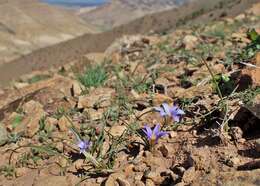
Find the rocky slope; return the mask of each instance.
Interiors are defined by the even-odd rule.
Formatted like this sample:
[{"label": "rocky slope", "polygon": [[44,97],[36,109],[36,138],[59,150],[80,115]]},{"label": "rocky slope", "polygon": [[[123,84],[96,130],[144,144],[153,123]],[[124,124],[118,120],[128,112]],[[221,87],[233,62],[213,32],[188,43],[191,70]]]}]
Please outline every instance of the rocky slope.
[{"label": "rocky slope", "polygon": [[133,20],[141,17],[145,15],[170,9],[177,7],[180,5],[192,0],[133,0],[129,1],[125,0],[113,0],[106,4],[91,11],[83,12],[81,11],[79,14],[83,19],[90,23],[106,30],[120,25],[125,24]]},{"label": "rocky slope", "polygon": [[0,63],[1,64],[15,58],[22,56],[40,48],[55,44],[81,35],[85,33],[92,33],[96,30],[86,24],[71,12],[55,7],[50,6],[46,4],[41,3],[37,0],[0,0]]},{"label": "rocky slope", "polygon": [[[43,71],[24,76],[11,87],[0,91],[0,154],[0,185],[57,185],[103,185],[107,186],[122,185],[128,186],[183,185],[259,185],[260,165],[260,130],[259,126],[260,92],[260,3],[234,18],[227,18],[212,22],[178,29],[163,36],[153,35],[137,35],[120,37],[108,47],[104,53],[89,53],[70,63],[59,68],[43,72]],[[167,109],[166,102],[171,109]]]},{"label": "rocky slope", "polygon": [[107,47],[117,38],[121,37],[124,35],[139,34],[152,33],[149,31],[153,31],[153,33],[162,34],[169,32],[179,27],[192,24],[206,23],[218,19],[225,17],[232,17],[236,16],[250,7],[259,0],[224,0],[226,1],[221,0],[211,1],[208,4],[208,0],[200,0],[193,3],[183,6],[176,10],[174,9],[146,16],[136,20],[128,24],[117,27],[110,31],[96,34],[86,34],[80,37],[71,40],[38,50],[30,54],[4,65],[0,66],[0,85],[5,85],[14,79],[24,74],[29,73],[35,70],[41,70],[48,69],[54,66],[59,66],[67,63],[71,61],[76,60],[81,56],[91,52],[104,52]]}]

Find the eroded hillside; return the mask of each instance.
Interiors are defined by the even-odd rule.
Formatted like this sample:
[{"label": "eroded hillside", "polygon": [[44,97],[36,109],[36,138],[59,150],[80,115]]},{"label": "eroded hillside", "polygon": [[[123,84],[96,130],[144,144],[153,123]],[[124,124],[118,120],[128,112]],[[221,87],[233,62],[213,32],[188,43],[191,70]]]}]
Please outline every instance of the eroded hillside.
[{"label": "eroded hillside", "polygon": [[15,58],[20,57],[40,48],[52,45],[81,35],[85,33],[91,33],[95,32],[95,29],[85,23],[72,13],[66,10],[41,3],[37,0],[2,0],[0,4],[0,64],[1,64]]},{"label": "eroded hillside", "polygon": [[128,24],[120,26],[108,31],[96,34],[85,34],[74,39],[34,51],[34,52],[13,61],[5,65],[0,66],[0,85],[6,85],[12,80],[24,74],[29,73],[35,70],[41,70],[48,69],[54,66],[59,66],[78,59],[83,55],[90,52],[104,52],[109,45],[116,39],[126,35],[154,33],[161,34],[169,32],[179,27],[195,24],[206,23],[219,19],[227,17],[232,17],[236,16],[250,7],[259,0],[218,0],[214,1],[200,0],[193,3],[188,4],[177,9],[173,9],[145,16],[139,19],[133,21]]},{"label": "eroded hillside", "polygon": [[124,0],[113,0],[106,4],[91,11],[84,12],[80,12],[79,15],[86,21],[106,30],[124,24],[128,23],[133,20],[141,17],[145,15],[157,12],[164,11],[168,9],[176,8],[177,7],[188,2],[191,2],[191,0],[162,0],[164,1],[156,0],[130,0],[132,1]]}]

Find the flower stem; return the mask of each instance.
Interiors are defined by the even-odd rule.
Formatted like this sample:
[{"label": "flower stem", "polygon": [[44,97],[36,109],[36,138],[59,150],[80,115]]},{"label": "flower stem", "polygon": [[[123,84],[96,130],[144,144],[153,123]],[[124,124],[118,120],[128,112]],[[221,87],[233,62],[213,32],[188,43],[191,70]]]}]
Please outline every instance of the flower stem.
[{"label": "flower stem", "polygon": [[203,63],[205,64],[212,78],[217,90],[219,96],[222,101],[223,99],[222,93],[217,82],[213,73],[208,64],[204,58],[202,58]]},{"label": "flower stem", "polygon": [[101,166],[99,162],[89,153],[85,151],[83,153],[86,159],[92,163],[95,167],[100,167]]}]

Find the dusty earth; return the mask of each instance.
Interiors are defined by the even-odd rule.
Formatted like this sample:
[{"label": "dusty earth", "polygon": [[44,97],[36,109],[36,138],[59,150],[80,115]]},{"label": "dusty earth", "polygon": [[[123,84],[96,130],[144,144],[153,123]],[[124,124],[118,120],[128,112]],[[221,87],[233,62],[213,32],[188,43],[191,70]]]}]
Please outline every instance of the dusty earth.
[{"label": "dusty earth", "polygon": [[78,15],[84,19],[87,23],[91,23],[96,26],[106,30],[111,29],[116,26],[122,25],[141,17],[145,15],[163,11],[171,9],[178,7],[182,3],[187,3],[190,1],[184,0],[177,2],[174,0],[166,0],[162,1],[152,0],[135,0],[129,1],[119,0],[115,0],[111,1],[104,5],[96,8],[90,11],[81,11]]},{"label": "dusty earth", "polygon": [[[126,186],[135,185],[140,186],[167,185],[260,185],[260,130],[259,126],[260,88],[260,20],[259,3],[250,9],[232,19],[228,18],[206,24],[183,28],[163,36],[147,36],[143,35],[127,36],[117,40],[108,47],[104,53],[94,53],[82,56],[79,60],[52,70],[36,72],[22,77],[8,88],[0,90],[0,151],[1,155],[0,166],[0,185],[6,186],[11,185],[87,185]],[[175,104],[186,113],[177,123],[170,116],[163,117],[154,109],[164,103]],[[142,129],[147,125],[153,128],[156,124],[160,124],[161,130],[168,133],[155,144],[146,136]],[[82,154],[78,144],[79,140],[88,140],[90,144]]]},{"label": "dusty earth", "polygon": [[[124,35],[147,34],[151,31],[160,34],[174,29],[181,26],[187,25],[206,23],[225,17],[232,17],[236,16],[257,2],[259,0],[219,0],[213,1],[203,0],[199,0],[192,3],[188,4],[179,8],[145,16],[145,17],[138,19],[128,24],[117,27],[109,31],[97,34],[86,34],[80,37],[45,48],[42,48],[20,58],[9,62],[6,64],[0,66],[0,86],[7,85],[12,80],[36,70],[47,70],[54,66],[60,66],[79,59],[81,56],[91,52],[104,52],[109,45],[116,39],[121,37]],[[65,19],[69,22],[71,19]],[[0,48],[0,54],[1,52],[1,46]],[[26,47],[22,47],[24,50]],[[3,51],[6,51],[6,47]],[[28,30],[29,33],[32,31]],[[30,36],[31,34],[26,34]]]}]

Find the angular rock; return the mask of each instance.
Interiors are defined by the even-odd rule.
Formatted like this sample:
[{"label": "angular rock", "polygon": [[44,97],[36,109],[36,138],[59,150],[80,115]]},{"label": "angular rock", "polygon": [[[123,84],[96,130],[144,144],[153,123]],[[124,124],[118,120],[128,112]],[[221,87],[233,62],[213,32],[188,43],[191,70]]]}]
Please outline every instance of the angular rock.
[{"label": "angular rock", "polygon": [[2,123],[0,123],[0,146],[4,145],[8,140],[8,133],[5,127],[4,127]]},{"label": "angular rock", "polygon": [[111,101],[114,94],[115,94],[115,90],[110,88],[96,88],[87,95],[79,96],[78,104],[78,108],[82,109],[83,108],[102,108],[107,107],[111,105]]},{"label": "angular rock", "polygon": [[255,3],[257,4],[252,5],[252,8],[247,12],[251,13],[256,16],[260,16],[260,3]]},{"label": "angular rock", "polygon": [[57,125],[58,124],[58,120],[56,118],[48,117],[45,119],[45,130],[48,131],[53,131]]},{"label": "angular rock", "polygon": [[69,89],[71,88],[71,80],[66,78],[65,77],[56,75],[52,78],[47,80],[41,81],[37,83],[27,86],[18,90],[6,90],[4,94],[0,95],[0,121],[4,116],[4,112],[11,112],[15,111],[22,101],[26,100],[31,99],[39,92],[46,89],[50,88],[53,89],[61,91],[60,90],[62,86],[64,90],[63,89],[65,95],[69,95],[70,93]]},{"label": "angular rock", "polygon": [[168,157],[169,153],[169,147],[166,145],[164,144],[162,145],[157,149],[162,153],[163,157]]},{"label": "angular rock", "polygon": [[67,117],[65,116],[63,116],[59,119],[58,124],[59,129],[61,132],[65,132],[68,131],[70,126],[71,126],[71,124]]},{"label": "angular rock", "polygon": [[84,166],[84,160],[82,159],[78,159],[80,160],[77,160],[73,163],[76,170],[82,170]]},{"label": "angular rock", "polygon": [[129,182],[126,180],[120,177],[119,176],[116,180],[119,184],[121,186],[131,186]]},{"label": "angular rock", "polygon": [[118,186],[116,185],[121,186],[121,185],[124,186],[130,186],[130,183],[129,185],[128,181],[125,180],[125,176],[122,174],[118,173],[114,173],[110,175],[107,180],[105,184],[105,186]]},{"label": "angular rock", "polygon": [[106,57],[104,53],[89,53],[84,56],[89,59],[89,60],[94,62],[96,64],[101,64],[103,61],[104,63],[104,61]]},{"label": "angular rock", "polygon": [[146,182],[146,184],[144,185],[149,186],[155,186],[155,184],[151,179],[147,179]]},{"label": "angular rock", "polygon": [[195,48],[198,43],[198,38],[192,35],[186,35],[183,39],[183,44],[185,45],[185,49],[190,50],[194,48]]},{"label": "angular rock", "polygon": [[144,64],[136,63],[138,62],[134,62],[130,64],[130,70],[133,75],[136,74],[140,75],[144,75],[148,72],[147,71],[145,67]]},{"label": "angular rock", "polygon": [[94,120],[99,120],[103,117],[104,109],[100,108],[101,109],[96,110],[92,108],[88,108],[90,109],[85,109],[84,112],[86,112],[89,118],[89,119]]},{"label": "angular rock", "polygon": [[111,127],[110,131],[109,131],[111,135],[116,136],[121,136],[123,133],[127,128],[126,126],[119,125],[115,125]]},{"label": "angular rock", "polygon": [[[254,64],[259,67],[260,67],[260,52],[258,52],[255,57],[255,61]],[[260,4],[260,3],[259,2],[259,4]]]},{"label": "angular rock", "polygon": [[65,176],[55,176],[47,175],[49,176],[41,177],[40,177],[36,180],[35,181],[33,185],[36,186],[55,186],[53,185],[58,186],[69,186],[68,182],[67,181]]},{"label": "angular rock", "polygon": [[196,177],[197,175],[196,174],[195,167],[193,167],[189,168],[186,172],[185,170],[182,180],[184,183],[192,183]]},{"label": "angular rock", "polygon": [[29,83],[23,82],[15,82],[13,86],[15,87],[13,88],[19,89],[23,88],[29,85]]},{"label": "angular rock", "polygon": [[108,56],[114,53],[118,52],[122,52],[124,49],[125,48],[129,48],[129,47],[132,43],[137,42],[141,40],[141,36],[137,35],[133,36],[123,36],[123,37],[116,40],[106,49],[105,54],[106,55]]},{"label": "angular rock", "polygon": [[174,97],[183,98],[190,98],[199,97],[203,95],[210,94],[212,93],[213,89],[211,85],[209,84],[206,85],[194,86],[187,89],[181,88],[178,87],[169,89],[169,95]]},{"label": "angular rock", "polygon": [[243,132],[240,127],[231,127],[230,130],[232,136],[236,141],[240,140],[243,136]]},{"label": "angular rock", "polygon": [[241,21],[246,18],[246,15],[244,14],[240,14],[234,18],[236,19],[234,20]]},{"label": "angular rock", "polygon": [[256,170],[244,171],[240,171],[220,172],[215,171],[217,170],[212,170],[211,173],[206,176],[196,180],[196,184],[199,185],[240,185],[251,186],[255,186],[259,185],[260,179],[259,174],[260,176],[260,169],[254,169]]},{"label": "angular rock", "polygon": [[148,173],[150,174],[146,175],[146,179],[147,178],[153,181],[153,183],[158,184],[162,183],[164,179],[161,175],[161,171],[158,169],[154,170],[156,171],[152,171]]},{"label": "angular rock", "polygon": [[255,143],[256,147],[256,151],[260,153],[260,138],[258,139],[257,139]]},{"label": "angular rock", "polygon": [[16,169],[15,173],[16,177],[20,177],[26,175],[26,173],[27,173],[29,169],[27,168],[23,167],[21,168],[16,168]]},{"label": "angular rock", "polygon": [[23,105],[22,110],[27,114],[31,114],[36,112],[40,112],[43,111],[43,106],[38,102],[32,100],[28,102]]},{"label": "angular rock", "polygon": [[231,36],[234,41],[236,41],[246,43],[250,43],[251,41],[251,40],[247,38],[247,34],[245,33],[233,33]]},{"label": "angular rock", "polygon": [[238,82],[240,90],[242,89],[242,90],[247,88],[251,86],[253,87],[257,87],[260,86],[260,69],[256,68],[247,68],[242,70],[239,78],[239,82]]},{"label": "angular rock", "polygon": [[169,103],[169,104],[173,103],[172,97],[171,99],[169,96],[168,96],[161,94],[155,94],[155,96],[153,98],[153,105],[155,106],[159,106],[163,103]]},{"label": "angular rock", "polygon": [[145,184],[141,181],[137,180],[139,181],[135,181],[135,185],[138,186],[145,186]]},{"label": "angular rock", "polygon": [[34,136],[36,134],[40,127],[39,122],[45,115],[45,111],[43,110],[43,106],[38,102],[31,100],[23,105],[22,109],[24,112],[25,113],[24,118],[21,123],[21,124],[16,127],[15,130],[17,132],[25,132],[25,136],[30,137]]},{"label": "angular rock", "polygon": [[74,81],[71,88],[71,92],[72,96],[80,96],[82,92],[83,88],[81,84],[77,81]]},{"label": "angular rock", "polygon": [[260,119],[260,95],[257,95],[252,102],[252,104],[244,106],[249,110],[249,111],[253,113],[256,117]]}]

